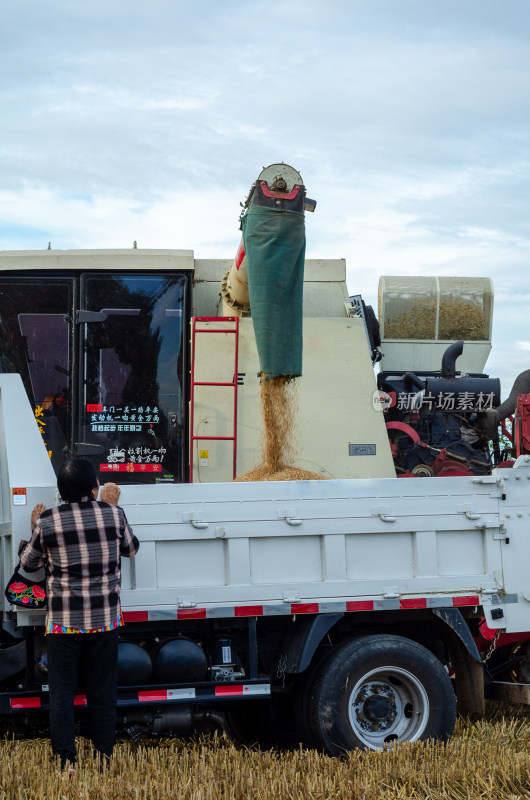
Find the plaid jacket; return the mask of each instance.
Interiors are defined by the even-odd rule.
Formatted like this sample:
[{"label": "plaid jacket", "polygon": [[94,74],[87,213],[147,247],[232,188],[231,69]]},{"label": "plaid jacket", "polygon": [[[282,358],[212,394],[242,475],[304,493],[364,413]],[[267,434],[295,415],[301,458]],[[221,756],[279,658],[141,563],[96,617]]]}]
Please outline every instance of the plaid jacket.
[{"label": "plaid jacket", "polygon": [[122,507],[86,498],[79,503],[66,504],[44,511],[34,524],[31,540],[21,554],[21,564],[26,571],[33,572],[44,566],[46,574],[48,604],[47,609],[48,618],[56,624],[83,629],[101,628],[115,623],[120,609],[120,585],[121,581],[120,556],[134,557],[139,548],[139,543],[128,524]]}]

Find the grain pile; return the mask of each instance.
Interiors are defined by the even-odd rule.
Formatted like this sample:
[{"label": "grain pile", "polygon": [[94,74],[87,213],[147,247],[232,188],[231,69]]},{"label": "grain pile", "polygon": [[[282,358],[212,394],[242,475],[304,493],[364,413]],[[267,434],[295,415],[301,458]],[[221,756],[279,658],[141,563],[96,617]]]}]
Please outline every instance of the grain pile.
[{"label": "grain pile", "polygon": [[435,335],[436,307],[436,299],[427,297],[424,301],[415,303],[408,307],[407,311],[388,318],[384,324],[384,339],[434,339]]},{"label": "grain pile", "polygon": [[189,741],[175,740],[146,741],[138,748],[129,743],[118,744],[109,770],[100,775],[97,763],[86,741],[79,740],[79,761],[77,771],[71,777],[61,776],[50,762],[51,752],[49,741],[0,742],[0,800],[160,800],[480,800],[517,800],[530,797],[530,721],[527,709],[496,710],[487,718],[474,723],[460,719],[453,737],[448,743],[408,743],[396,746],[387,752],[357,751],[346,755],[344,759],[333,759],[312,750],[295,749],[291,751],[261,750],[257,747],[239,749],[223,735]]},{"label": "grain pile", "polygon": [[310,471],[290,466],[283,466],[275,471],[271,471],[271,468],[267,465],[260,465],[260,466],[236,478],[234,482],[269,481],[284,481],[307,480],[328,480],[327,476]]},{"label": "grain pile", "polygon": [[489,331],[486,330],[486,321],[483,307],[472,302],[464,300],[455,296],[445,296],[440,303],[439,316],[439,339],[456,340],[462,339],[474,341],[487,339]]},{"label": "grain pile", "polygon": [[240,482],[259,481],[322,480],[322,475],[290,466],[294,460],[297,448],[297,411],[296,380],[289,376],[280,376],[266,380],[262,375],[260,387],[261,406],[263,419],[262,450],[262,464],[255,469],[239,476],[235,480]]},{"label": "grain pile", "polygon": [[[440,300],[438,326],[438,340],[457,340],[461,339],[471,341],[484,340],[488,338],[485,313],[483,307],[474,302],[459,297],[455,295],[446,295]],[[428,298],[423,302],[410,306],[407,311],[388,318],[385,322],[384,331],[384,339],[435,339],[436,309],[436,300]]]}]

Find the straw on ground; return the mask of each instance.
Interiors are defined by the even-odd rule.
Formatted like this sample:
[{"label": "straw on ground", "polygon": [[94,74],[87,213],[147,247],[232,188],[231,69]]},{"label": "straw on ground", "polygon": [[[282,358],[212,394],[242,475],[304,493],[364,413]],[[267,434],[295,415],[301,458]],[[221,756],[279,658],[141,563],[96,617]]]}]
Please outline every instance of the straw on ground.
[{"label": "straw on ground", "polygon": [[420,800],[481,800],[512,800],[530,797],[530,717],[527,709],[495,709],[486,719],[475,722],[459,719],[454,736],[447,745],[432,742],[400,744],[389,752],[354,752],[341,759],[333,759],[311,750],[279,751],[237,747],[224,736],[206,737],[195,740],[165,740],[144,743],[138,748],[129,743],[119,743],[110,769],[102,774],[87,743],[81,739],[78,769],[73,776],[62,776],[50,761],[49,741],[3,742],[0,746],[0,800],[155,800]]}]

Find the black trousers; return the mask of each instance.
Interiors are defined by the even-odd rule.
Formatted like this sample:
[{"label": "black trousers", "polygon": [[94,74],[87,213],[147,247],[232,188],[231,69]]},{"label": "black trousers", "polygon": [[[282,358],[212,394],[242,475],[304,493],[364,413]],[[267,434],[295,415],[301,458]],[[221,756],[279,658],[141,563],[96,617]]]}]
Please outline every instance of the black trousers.
[{"label": "black trousers", "polygon": [[75,763],[76,757],[74,716],[74,700],[78,690],[78,674],[82,670],[84,677],[90,735],[96,750],[107,756],[111,757],[115,740],[116,723],[118,650],[118,629],[101,633],[73,634],[47,634],[46,639],[48,659],[50,702],[50,729],[53,754],[60,756],[62,766],[68,761]]}]

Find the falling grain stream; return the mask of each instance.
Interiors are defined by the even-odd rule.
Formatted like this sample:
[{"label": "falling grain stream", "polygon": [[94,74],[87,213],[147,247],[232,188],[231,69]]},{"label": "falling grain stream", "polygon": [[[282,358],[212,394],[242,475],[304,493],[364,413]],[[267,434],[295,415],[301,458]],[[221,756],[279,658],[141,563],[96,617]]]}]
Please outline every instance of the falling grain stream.
[{"label": "falling grain stream", "polygon": [[235,481],[278,481],[301,480],[319,480],[325,478],[320,474],[292,466],[298,454],[298,442],[297,381],[290,376],[280,376],[268,379],[262,375],[260,390],[263,425],[261,463],[257,468],[237,477]]}]

